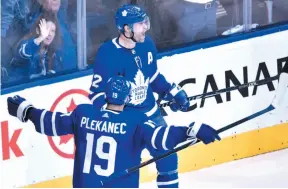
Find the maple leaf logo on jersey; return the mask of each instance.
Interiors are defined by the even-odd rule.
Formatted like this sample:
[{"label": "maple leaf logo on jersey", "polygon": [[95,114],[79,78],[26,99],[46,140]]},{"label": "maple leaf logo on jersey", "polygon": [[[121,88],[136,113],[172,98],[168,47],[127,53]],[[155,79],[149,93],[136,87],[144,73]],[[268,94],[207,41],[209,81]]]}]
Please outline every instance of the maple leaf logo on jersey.
[{"label": "maple leaf logo on jersey", "polygon": [[129,103],[133,104],[134,105],[138,105],[144,102],[146,98],[147,94],[148,86],[149,82],[149,78],[146,79],[146,81],[143,74],[139,69],[136,74],[135,78],[134,79],[135,83],[131,82],[131,99]]}]

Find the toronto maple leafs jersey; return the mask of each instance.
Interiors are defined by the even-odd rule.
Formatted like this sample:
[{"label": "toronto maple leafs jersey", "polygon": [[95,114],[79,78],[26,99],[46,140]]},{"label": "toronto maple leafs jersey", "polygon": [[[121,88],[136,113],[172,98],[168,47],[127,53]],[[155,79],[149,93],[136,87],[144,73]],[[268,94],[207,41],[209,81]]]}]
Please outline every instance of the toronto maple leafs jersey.
[{"label": "toronto maple leafs jersey", "polygon": [[171,85],[159,71],[157,67],[157,50],[154,43],[150,37],[146,36],[144,43],[136,43],[135,48],[129,49],[122,47],[119,43],[119,38],[115,38],[112,40],[103,44],[99,49],[95,58],[94,73],[90,91],[89,97],[93,104],[100,108],[105,102],[104,90],[108,79],[112,76],[121,74],[130,82],[132,87],[131,92],[131,99],[127,106],[128,109],[133,108],[144,113],[148,116],[150,116],[156,113],[160,113],[158,106],[157,106],[153,92],[155,92],[162,96],[170,89]]},{"label": "toronto maple leafs jersey", "polygon": [[116,174],[134,166],[139,165],[141,160],[140,158],[143,145],[147,145],[153,148],[161,151],[171,149],[178,144],[186,140],[187,126],[155,127],[155,124],[151,121],[142,113],[127,110],[120,112],[105,109],[97,110],[92,104],[84,104],[76,107],[74,111],[69,113],[51,112],[47,110],[32,108],[29,112],[28,116],[35,126],[37,132],[50,136],[61,136],[69,134],[74,134],[74,140],[76,148],[75,155],[73,177],[73,187],[82,187],[86,188],[91,187],[123,187],[127,188],[130,187],[137,188],[139,185],[139,172],[135,172],[129,175],[108,183],[103,186],[100,182],[109,178],[112,174]]}]

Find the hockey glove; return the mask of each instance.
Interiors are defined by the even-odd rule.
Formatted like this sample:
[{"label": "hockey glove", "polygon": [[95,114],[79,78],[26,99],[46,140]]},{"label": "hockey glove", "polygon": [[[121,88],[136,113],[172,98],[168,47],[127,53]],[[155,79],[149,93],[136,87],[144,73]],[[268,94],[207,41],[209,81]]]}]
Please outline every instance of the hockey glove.
[{"label": "hockey glove", "polygon": [[28,109],[33,107],[33,105],[31,104],[23,98],[17,95],[13,97],[8,97],[7,100],[8,111],[10,115],[16,117],[22,122],[27,122],[28,120],[28,113],[27,115]]},{"label": "hockey glove", "polygon": [[215,141],[217,138],[217,140],[221,140],[220,136],[218,135],[216,130],[210,126],[205,124],[195,124],[195,122],[192,122],[189,126],[189,127],[187,131],[187,136],[190,137],[195,137],[202,141],[203,141],[204,144],[208,144]]},{"label": "hockey glove", "polygon": [[173,83],[169,91],[169,92],[164,99],[170,99],[172,98],[174,102],[171,104],[170,105],[170,109],[174,112],[178,111],[179,110],[185,112],[189,108],[190,104],[188,97],[185,91],[179,86],[178,86],[174,83]]}]

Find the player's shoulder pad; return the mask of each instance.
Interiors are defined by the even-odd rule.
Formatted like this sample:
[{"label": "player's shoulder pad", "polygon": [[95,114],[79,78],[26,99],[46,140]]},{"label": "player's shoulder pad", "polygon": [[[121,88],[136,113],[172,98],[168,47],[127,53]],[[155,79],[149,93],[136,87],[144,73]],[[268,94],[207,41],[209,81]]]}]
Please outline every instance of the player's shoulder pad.
[{"label": "player's shoulder pad", "polygon": [[133,120],[137,122],[143,122],[148,119],[146,115],[142,112],[137,111],[128,109],[124,109],[123,114],[124,115],[127,117],[132,118],[134,118],[130,120]]},{"label": "player's shoulder pad", "polygon": [[138,120],[142,122],[148,119],[148,118],[145,113],[138,111],[137,112],[136,111],[134,116],[138,118]]},{"label": "player's shoulder pad", "polygon": [[97,57],[101,59],[106,59],[117,58],[116,53],[120,52],[119,51],[119,49],[117,49],[117,47],[113,44],[112,40],[110,40],[101,45],[97,51],[96,56]]},{"label": "player's shoulder pad", "polygon": [[74,109],[74,113],[78,114],[82,114],[86,112],[91,112],[95,111],[95,107],[91,104],[80,104]]},{"label": "player's shoulder pad", "polygon": [[114,38],[112,39],[108,41],[107,41],[101,45],[99,49],[103,49],[113,51],[117,51],[122,48],[116,41],[117,41],[117,38]]},{"label": "player's shoulder pad", "polygon": [[97,54],[101,54],[105,53],[109,54],[109,50],[110,52],[113,48],[113,45],[111,40],[110,40],[106,42],[101,45],[97,51]]},{"label": "player's shoulder pad", "polygon": [[94,61],[94,70],[95,72],[97,68],[97,72],[102,72],[102,71],[110,68],[111,66],[112,68],[114,63],[115,65],[115,62],[118,56],[116,55],[118,52],[118,51],[114,46],[111,41],[108,41],[101,45],[99,49],[97,50],[96,57]]}]

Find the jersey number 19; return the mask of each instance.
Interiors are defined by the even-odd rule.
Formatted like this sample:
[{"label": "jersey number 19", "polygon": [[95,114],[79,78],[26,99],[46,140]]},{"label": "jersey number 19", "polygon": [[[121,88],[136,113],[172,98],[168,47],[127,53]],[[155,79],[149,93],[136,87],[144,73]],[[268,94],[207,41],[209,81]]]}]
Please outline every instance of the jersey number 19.
[{"label": "jersey number 19", "polygon": [[[115,165],[116,151],[117,147],[117,143],[114,139],[114,138],[107,136],[102,136],[97,139],[96,146],[96,150],[95,152],[97,156],[101,159],[107,160],[108,161],[107,165],[107,169],[102,169],[100,165],[94,165],[94,171],[99,175],[108,177],[109,176],[114,173]],[[95,134],[87,133],[86,138],[87,143],[85,157],[83,169],[83,173],[85,173],[89,174],[91,165],[93,148],[94,140],[94,135]],[[104,142],[109,144],[109,152],[107,153],[103,151]]]}]

